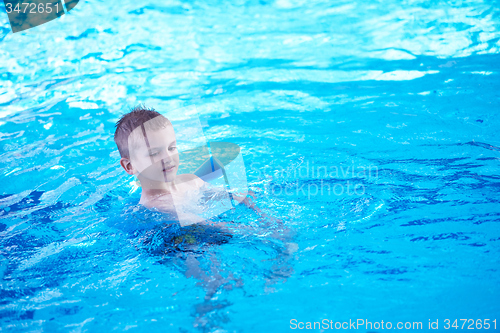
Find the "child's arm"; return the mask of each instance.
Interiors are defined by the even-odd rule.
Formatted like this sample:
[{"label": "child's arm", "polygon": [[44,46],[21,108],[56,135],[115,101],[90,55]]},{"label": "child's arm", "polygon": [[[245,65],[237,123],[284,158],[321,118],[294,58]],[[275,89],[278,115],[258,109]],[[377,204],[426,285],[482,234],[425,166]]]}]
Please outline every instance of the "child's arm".
[{"label": "child's arm", "polygon": [[239,196],[232,194],[233,199],[234,199],[240,203],[242,203],[247,207],[253,210],[261,217],[260,221],[265,223],[261,226],[268,229],[261,229],[269,233],[270,232],[272,237],[279,240],[283,241],[287,248],[288,252],[293,253],[298,249],[298,245],[289,241],[293,239],[295,233],[284,225],[282,220],[268,215],[261,210],[255,203],[254,200],[256,196],[250,189],[247,196]]},{"label": "child's arm", "polygon": [[240,196],[233,194],[231,194],[232,198],[237,201],[237,202],[242,203],[247,207],[255,211],[259,216],[263,218],[267,218],[270,221],[277,222],[281,224],[282,220],[271,217],[263,212],[260,208],[256,206],[255,202],[252,201],[255,199],[255,194],[253,191],[249,190],[247,196]]}]

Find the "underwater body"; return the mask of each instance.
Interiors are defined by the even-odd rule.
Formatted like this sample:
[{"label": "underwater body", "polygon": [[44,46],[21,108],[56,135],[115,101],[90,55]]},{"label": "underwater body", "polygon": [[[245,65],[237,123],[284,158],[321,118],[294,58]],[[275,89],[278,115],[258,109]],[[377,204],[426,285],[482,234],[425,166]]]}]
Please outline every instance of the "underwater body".
[{"label": "underwater body", "polygon": [[[114,330],[185,332],[289,332],[327,319],[327,331],[337,329],[334,324],[364,320],[358,331],[377,332],[402,322],[406,331],[462,331],[469,326],[497,332],[500,319],[499,230],[500,148],[499,130],[500,10],[494,1],[417,2],[306,1],[278,0],[227,3],[218,1],[152,1],[147,3],[82,1],[62,17],[28,30],[12,34],[7,15],[0,15],[0,296],[0,330],[7,332],[96,332]],[[207,142],[229,142],[240,146],[248,185],[265,217],[241,204],[210,218],[211,224],[181,228],[161,213],[138,205],[141,188],[119,165],[120,156],[113,141],[114,126],[120,115],[139,103],[176,116],[199,119]],[[429,328],[437,320],[439,329]]]}]

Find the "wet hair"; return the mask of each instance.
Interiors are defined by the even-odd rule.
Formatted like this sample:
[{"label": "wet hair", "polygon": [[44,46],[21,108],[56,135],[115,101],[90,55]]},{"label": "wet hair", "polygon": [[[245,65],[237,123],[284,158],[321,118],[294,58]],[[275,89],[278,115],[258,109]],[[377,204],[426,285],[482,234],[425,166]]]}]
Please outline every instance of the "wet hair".
[{"label": "wet hair", "polygon": [[165,117],[153,109],[140,104],[132,109],[127,113],[121,116],[115,126],[116,128],[114,136],[114,140],[122,158],[130,158],[130,153],[128,143],[128,139],[132,132],[138,127],[148,122],[148,129],[157,130],[164,128],[171,125],[170,121]]}]

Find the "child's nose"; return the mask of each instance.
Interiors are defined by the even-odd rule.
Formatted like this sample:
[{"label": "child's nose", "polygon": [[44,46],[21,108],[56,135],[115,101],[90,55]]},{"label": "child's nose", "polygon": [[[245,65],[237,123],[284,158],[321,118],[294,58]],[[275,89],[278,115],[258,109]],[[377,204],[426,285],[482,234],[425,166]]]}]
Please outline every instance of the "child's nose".
[{"label": "child's nose", "polygon": [[164,162],[171,162],[173,159],[173,152],[170,152],[168,149],[164,151],[162,155],[163,155],[163,158],[162,158]]},{"label": "child's nose", "polygon": [[172,161],[172,160],[171,156],[167,153],[165,154],[164,155],[162,161],[163,159],[163,161],[168,163]]}]

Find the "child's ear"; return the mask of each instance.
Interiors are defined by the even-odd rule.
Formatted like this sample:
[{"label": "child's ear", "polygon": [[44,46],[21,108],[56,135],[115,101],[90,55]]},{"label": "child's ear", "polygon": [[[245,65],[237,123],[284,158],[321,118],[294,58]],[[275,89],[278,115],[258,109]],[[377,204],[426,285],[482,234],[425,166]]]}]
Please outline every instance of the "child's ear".
[{"label": "child's ear", "polygon": [[133,166],[128,158],[121,158],[120,160],[120,164],[125,171],[130,175],[134,175],[136,172],[135,168]]}]

